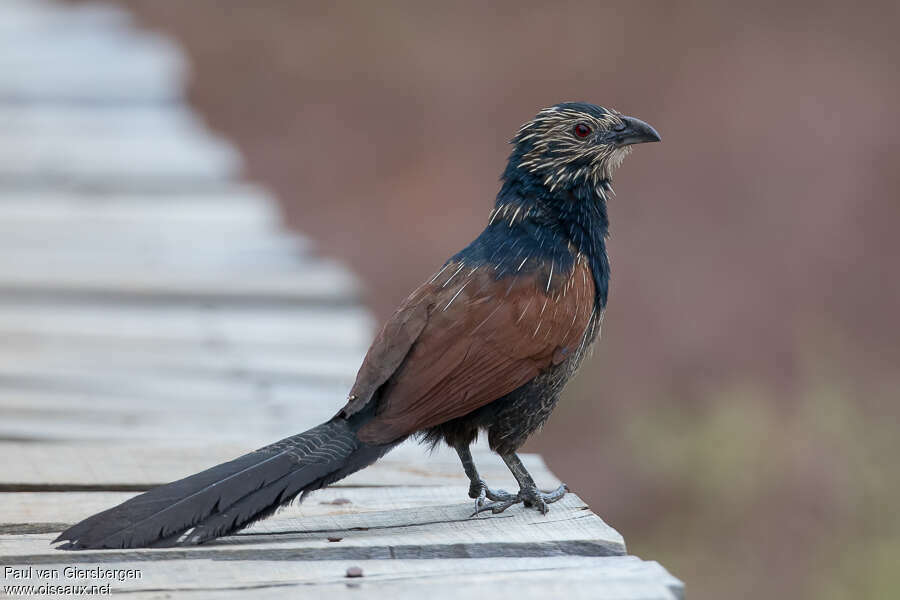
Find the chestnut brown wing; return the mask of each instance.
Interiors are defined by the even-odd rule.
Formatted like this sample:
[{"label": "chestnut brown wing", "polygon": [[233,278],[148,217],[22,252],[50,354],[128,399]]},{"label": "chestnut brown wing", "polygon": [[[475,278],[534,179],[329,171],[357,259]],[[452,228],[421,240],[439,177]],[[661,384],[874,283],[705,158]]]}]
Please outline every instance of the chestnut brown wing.
[{"label": "chestnut brown wing", "polygon": [[368,443],[386,443],[469,413],[517,389],[545,370],[578,350],[594,309],[594,285],[586,264],[579,260],[570,275],[540,271],[497,279],[493,267],[470,268],[451,263],[436,278],[417,289],[386,324],[367,355],[343,414],[349,415],[363,407],[381,387],[375,418],[360,429],[358,437]]}]

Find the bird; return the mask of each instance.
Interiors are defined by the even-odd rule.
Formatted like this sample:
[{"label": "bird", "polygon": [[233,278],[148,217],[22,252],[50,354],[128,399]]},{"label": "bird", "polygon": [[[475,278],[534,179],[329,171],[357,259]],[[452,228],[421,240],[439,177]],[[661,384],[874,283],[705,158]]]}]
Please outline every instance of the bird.
[{"label": "bird", "polygon": [[[500,513],[517,504],[545,513],[569,491],[565,484],[551,491],[541,491],[516,453],[529,436],[544,426],[564,387],[597,339],[609,295],[610,265],[606,245],[609,231],[608,204],[613,173],[636,144],[661,141],[655,129],[643,121],[588,102],[563,102],[539,111],[516,132],[495,204],[481,233],[406,298],[378,332],[362,363],[344,406],[327,422],[201,472],[148,491],[71,526],[53,541],[65,549],[121,548],[199,544],[235,532],[274,513],[280,507],[369,466],[411,436],[433,446],[444,442],[456,450],[469,482],[468,496],[475,500],[473,516],[483,512]],[[480,434],[486,434],[490,448],[501,457],[519,485],[517,493],[491,488],[480,476],[469,448]]]}]

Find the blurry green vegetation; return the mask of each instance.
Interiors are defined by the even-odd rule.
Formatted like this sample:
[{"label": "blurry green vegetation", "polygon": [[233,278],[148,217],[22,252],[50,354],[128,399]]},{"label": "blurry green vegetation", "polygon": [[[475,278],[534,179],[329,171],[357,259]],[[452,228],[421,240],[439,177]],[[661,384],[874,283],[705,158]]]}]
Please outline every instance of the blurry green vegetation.
[{"label": "blurry green vegetation", "polygon": [[900,494],[897,462],[900,455],[895,386],[874,387],[840,378],[841,366],[818,355],[805,369],[786,403],[784,393],[751,383],[710,390],[701,404],[689,409],[675,403],[630,417],[623,433],[639,479],[649,480],[670,501],[657,504],[662,511],[623,527],[632,552],[657,558],[675,573],[704,590],[705,597],[771,597],[759,592],[793,589],[799,598],[891,598],[900,591],[900,512],[896,509]]}]

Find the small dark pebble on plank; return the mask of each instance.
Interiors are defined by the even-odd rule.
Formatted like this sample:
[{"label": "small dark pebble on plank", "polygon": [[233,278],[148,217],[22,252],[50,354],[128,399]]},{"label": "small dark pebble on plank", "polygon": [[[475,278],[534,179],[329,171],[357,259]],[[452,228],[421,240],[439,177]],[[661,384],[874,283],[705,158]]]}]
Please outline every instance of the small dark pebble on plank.
[{"label": "small dark pebble on plank", "polygon": [[363,571],[360,567],[356,566],[351,566],[346,571],[346,577],[350,578],[354,578],[363,577]]},{"label": "small dark pebble on plank", "polygon": [[328,537],[327,540],[329,542],[338,542],[342,540],[344,538],[340,537]]}]

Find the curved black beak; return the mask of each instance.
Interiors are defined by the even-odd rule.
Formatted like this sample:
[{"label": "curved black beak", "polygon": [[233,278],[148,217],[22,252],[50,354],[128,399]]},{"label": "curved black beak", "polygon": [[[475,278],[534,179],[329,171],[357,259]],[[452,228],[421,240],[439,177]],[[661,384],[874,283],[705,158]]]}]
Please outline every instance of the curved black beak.
[{"label": "curved black beak", "polygon": [[653,127],[637,118],[626,116],[620,116],[624,123],[624,127],[614,128],[612,132],[613,136],[613,141],[617,146],[621,146],[653,142],[657,142],[661,140],[660,136]]}]

